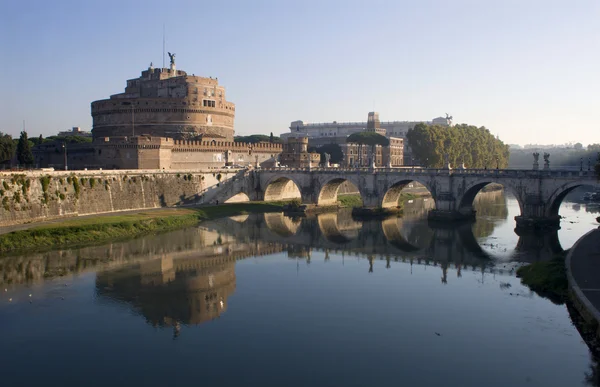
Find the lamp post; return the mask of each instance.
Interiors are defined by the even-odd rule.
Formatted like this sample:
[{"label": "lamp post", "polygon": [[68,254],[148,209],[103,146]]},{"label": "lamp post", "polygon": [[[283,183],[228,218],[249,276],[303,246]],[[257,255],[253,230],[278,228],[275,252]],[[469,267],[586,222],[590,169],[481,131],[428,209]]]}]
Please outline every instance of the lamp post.
[{"label": "lamp post", "polygon": [[64,170],[66,171],[68,170],[67,161],[67,146],[65,141],[62,145],[64,158]]}]

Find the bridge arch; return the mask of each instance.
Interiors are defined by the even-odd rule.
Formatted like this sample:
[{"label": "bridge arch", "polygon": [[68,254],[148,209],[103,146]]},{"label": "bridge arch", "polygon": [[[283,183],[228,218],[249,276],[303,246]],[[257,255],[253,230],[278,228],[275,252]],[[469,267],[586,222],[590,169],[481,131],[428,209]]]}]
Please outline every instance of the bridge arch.
[{"label": "bridge arch", "polygon": [[264,191],[264,201],[277,201],[296,198],[301,199],[301,186],[293,177],[283,176],[275,176],[266,183]]},{"label": "bridge arch", "polygon": [[518,203],[521,215],[524,209],[523,202],[516,189],[506,182],[498,182],[491,178],[485,178],[487,179],[482,179],[468,185],[460,197],[458,201],[458,210],[471,209],[473,206],[476,196],[480,193],[482,189],[488,185],[493,183],[501,185],[506,190],[510,191],[515,197]]},{"label": "bridge arch", "polygon": [[224,203],[234,203],[245,202],[249,202],[250,200],[249,195],[244,192],[240,192],[225,200]]},{"label": "bridge arch", "polygon": [[420,179],[405,178],[396,181],[389,186],[382,197],[380,203],[380,207],[385,208],[390,208],[397,207],[403,189],[407,187],[412,183],[416,182],[424,186],[428,190],[432,197],[435,203],[435,198],[434,191],[430,185],[427,182]]},{"label": "bridge arch", "polygon": [[[551,218],[558,217],[561,204],[565,197],[571,192],[575,189],[579,187],[586,186],[594,187],[594,184],[589,182],[581,181],[579,182],[570,182],[562,185],[553,191],[549,198],[547,202],[546,211],[546,216]],[[599,184],[595,184],[596,188]]]},{"label": "bridge arch", "polygon": [[335,178],[331,178],[326,180],[321,183],[321,187],[318,194],[317,200],[317,204],[321,206],[336,205],[338,201],[338,193],[343,183],[348,182],[352,184],[358,191],[362,199],[363,197],[363,193],[361,189],[360,185],[355,179],[346,177],[337,177]]}]

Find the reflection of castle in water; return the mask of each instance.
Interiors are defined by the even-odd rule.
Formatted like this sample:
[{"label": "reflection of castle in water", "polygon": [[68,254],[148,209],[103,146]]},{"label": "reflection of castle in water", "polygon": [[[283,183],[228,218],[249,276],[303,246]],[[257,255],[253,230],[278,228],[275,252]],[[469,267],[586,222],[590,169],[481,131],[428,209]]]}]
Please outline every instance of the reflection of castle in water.
[{"label": "reflection of castle in water", "polygon": [[170,257],[141,262],[137,265],[100,272],[96,278],[96,287],[98,295],[129,304],[153,326],[171,326],[176,327],[180,324],[196,325],[216,318],[226,311],[228,298],[235,290],[236,283],[235,270],[235,257],[210,257],[174,259]]},{"label": "reflection of castle in water", "polygon": [[[27,256],[7,257],[0,260],[0,285],[41,282],[46,279],[89,271],[119,271],[118,276],[129,273],[142,285],[171,292],[178,289],[192,292],[190,275],[203,276],[196,264],[190,264],[190,273],[180,268],[182,263],[196,260],[220,258],[237,259],[286,251],[290,257],[310,259],[312,250],[316,250],[389,260],[408,260],[417,263],[480,267],[490,267],[493,263],[492,257],[478,245],[477,238],[487,235],[493,230],[502,214],[506,212],[506,201],[495,193],[490,203],[495,207],[481,210],[490,214],[485,227],[470,224],[448,227],[434,227],[419,217],[419,201],[414,201],[415,211],[408,211],[402,218],[389,218],[382,221],[355,221],[348,210],[305,218],[291,218],[280,213],[246,215],[204,222],[201,227],[193,228],[100,246],[33,254]],[[560,248],[557,232],[544,235],[521,235],[512,258],[516,261],[527,262],[549,259]],[[125,265],[136,268],[137,272],[121,269]]]}]

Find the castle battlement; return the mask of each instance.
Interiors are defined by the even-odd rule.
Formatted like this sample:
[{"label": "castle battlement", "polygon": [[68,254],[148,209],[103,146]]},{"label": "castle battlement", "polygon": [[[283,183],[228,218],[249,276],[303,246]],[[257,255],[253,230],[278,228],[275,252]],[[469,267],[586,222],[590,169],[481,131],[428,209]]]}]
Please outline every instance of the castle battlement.
[{"label": "castle battlement", "polygon": [[263,142],[259,143],[248,143],[225,141],[219,141],[215,140],[207,141],[198,141],[174,140],[174,151],[205,151],[209,152],[216,151],[224,151],[241,152],[246,151],[276,153],[280,153],[282,150],[282,145],[280,144]]}]

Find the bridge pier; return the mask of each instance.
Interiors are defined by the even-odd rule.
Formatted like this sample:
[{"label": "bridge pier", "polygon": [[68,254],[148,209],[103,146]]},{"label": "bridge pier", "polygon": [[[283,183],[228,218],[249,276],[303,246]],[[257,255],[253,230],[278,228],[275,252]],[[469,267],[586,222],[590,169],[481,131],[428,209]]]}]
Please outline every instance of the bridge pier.
[{"label": "bridge pier", "polygon": [[557,209],[555,214],[549,211],[548,200],[544,200],[540,195],[531,195],[531,194],[524,197],[521,215],[515,217],[516,225],[517,230],[539,230],[550,231],[559,229],[560,219]]},{"label": "bridge pier", "polygon": [[549,231],[556,230],[560,228],[560,216],[544,217],[524,215],[519,215],[514,218],[516,222],[516,231],[518,235],[521,229],[524,233],[527,230],[545,230]]},{"label": "bridge pier", "polygon": [[435,209],[430,210],[428,217],[430,220],[437,221],[456,221],[475,220],[476,212],[471,205],[459,207],[458,203],[454,195],[449,192],[442,192],[434,197],[436,205]]}]

